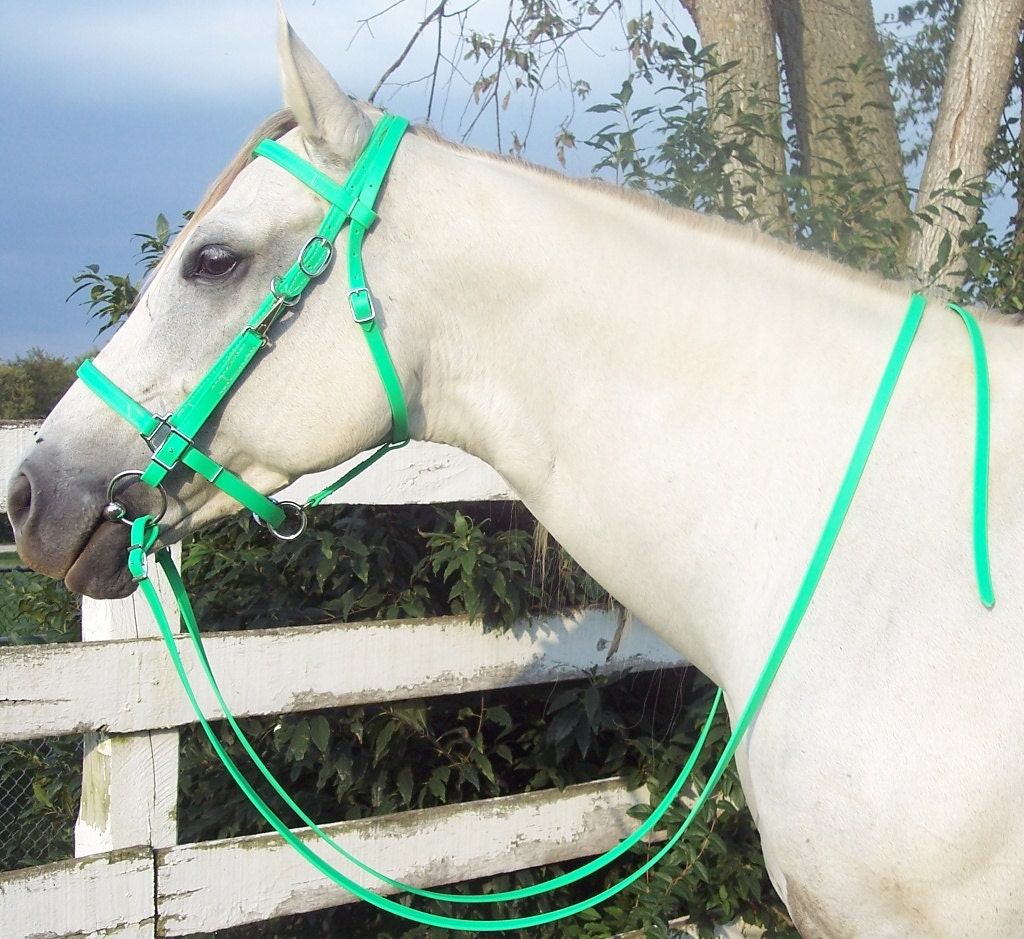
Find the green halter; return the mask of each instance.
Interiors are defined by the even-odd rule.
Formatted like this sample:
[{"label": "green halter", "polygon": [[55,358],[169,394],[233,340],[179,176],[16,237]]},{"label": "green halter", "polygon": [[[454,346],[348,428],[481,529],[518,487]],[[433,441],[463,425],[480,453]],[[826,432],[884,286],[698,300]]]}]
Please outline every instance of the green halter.
[{"label": "green halter", "polygon": [[[115,498],[116,482],[127,475],[162,491],[163,480],[179,463],[188,467],[245,505],[281,538],[296,537],[305,525],[305,507],[314,506],[390,450],[408,442],[408,421],[402,388],[376,321],[360,255],[363,236],[376,217],[374,207],[392,158],[407,124],[401,118],[383,117],[344,185],[339,185],[274,141],[264,140],[254,152],[279,164],[324,198],[331,206],[317,234],[307,242],[294,266],[271,286],[270,294],[204,379],[171,416],[158,417],[118,388],[89,361],[78,372],[84,383],[141,433],[154,454],[146,470],[119,474],[111,483],[106,517],[132,525],[128,565],[153,611],[175,667],[201,726],[227,769],[251,802],[286,842],[331,880],[376,907],[421,924],[456,930],[488,932],[536,926],[572,916],[606,900],[643,876],[671,850],[706,804],[759,711],[808,608],[842,526],[926,306],[925,298],[914,295],[835,501],[798,593],[750,696],[715,767],[683,823],[662,848],[628,877],[584,901],[536,915],[485,921],[467,920],[416,910],[364,888],[323,859],[295,835],[249,783],[220,742],[201,709],[179,653],[174,633],[148,571],[147,558],[153,551],[170,584],[202,670],[227,721],[259,772],[305,824],[349,863],[387,885],[424,898],[459,904],[495,903],[533,897],[577,881],[601,869],[652,832],[677,799],[701,753],[723,694],[720,689],[694,751],[666,796],[634,834],[595,860],[553,880],[522,889],[481,896],[443,893],[418,889],[389,878],[351,856],[332,840],[294,802],[264,764],[231,713],[212,672],[188,596],[167,548],[157,548],[159,518],[147,515],[131,520]],[[267,340],[268,332],[286,308],[295,304],[313,279],[323,274],[331,261],[334,240],[347,222],[350,226],[348,259],[349,297],[355,321],[363,330],[391,407],[393,427],[391,439],[333,485],[311,497],[303,506],[270,500],[195,447],[194,437]],[[974,515],[974,554],[979,593],[986,607],[994,603],[987,549],[988,374],[980,331],[966,310],[950,304],[967,325],[976,366],[977,398]],[[298,528],[284,532],[290,510]]]},{"label": "green halter", "polygon": [[[353,472],[306,501],[312,507],[386,453],[408,442],[408,417],[402,387],[378,325],[362,262],[363,237],[376,218],[375,207],[383,183],[408,121],[386,114],[379,122],[345,183],[341,186],[276,141],[264,139],[253,151],[286,169],[331,205],[317,233],[311,237],[288,272],[271,283],[270,291],[250,320],[204,377],[172,414],[160,417],[129,397],[88,359],[77,371],[81,380],[109,406],[139,431],[154,454],[145,470],[119,475],[138,477],[138,481],[159,489],[168,474],[181,463],[238,501],[281,538],[295,538],[306,526],[304,506],[271,500],[197,448],[194,438],[258,354],[269,342],[270,330],[287,308],[295,305],[313,281],[327,271],[334,253],[334,242],[345,225],[349,224],[348,270],[350,302],[355,322],[361,327],[380,376],[392,414],[392,437]],[[113,520],[125,517],[123,509],[117,502],[112,481],[107,516]]]}]

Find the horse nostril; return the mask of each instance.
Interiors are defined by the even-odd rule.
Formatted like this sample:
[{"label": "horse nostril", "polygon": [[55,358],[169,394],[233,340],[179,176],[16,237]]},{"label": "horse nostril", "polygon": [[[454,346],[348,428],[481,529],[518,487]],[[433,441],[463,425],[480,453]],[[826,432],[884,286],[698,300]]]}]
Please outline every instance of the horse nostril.
[{"label": "horse nostril", "polygon": [[10,482],[7,498],[7,513],[16,535],[20,532],[30,515],[32,504],[32,485],[25,473],[18,473]]}]

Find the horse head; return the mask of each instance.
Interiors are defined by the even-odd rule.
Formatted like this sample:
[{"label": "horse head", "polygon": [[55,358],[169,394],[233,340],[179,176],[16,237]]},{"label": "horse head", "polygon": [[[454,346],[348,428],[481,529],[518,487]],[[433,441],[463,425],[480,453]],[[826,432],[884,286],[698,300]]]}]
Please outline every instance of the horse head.
[{"label": "horse head", "polygon": [[[323,197],[270,160],[254,157],[250,143],[216,183],[152,276],[128,320],[95,360],[95,369],[150,415],[169,415],[196,388],[311,240],[329,209]],[[346,316],[348,284],[340,271],[348,248],[350,225],[340,232],[317,277],[294,303],[281,304],[265,342],[190,443],[260,493],[273,493],[303,473],[331,467],[389,436],[392,412],[360,329]],[[42,425],[36,443],[11,480],[8,508],[21,558],[38,571],[65,580],[70,589],[103,599],[127,595],[135,588],[125,566],[128,530],[107,512],[115,477],[125,481],[116,496],[132,515],[157,512],[160,500],[167,502],[159,533],[163,544],[179,540],[199,525],[237,510],[237,501],[179,465],[156,490],[137,483],[142,469],[152,458],[151,448],[81,380],[72,387]],[[255,135],[270,136],[330,180],[345,180],[382,115],[346,96],[282,17],[280,60],[286,110]],[[395,254],[404,255],[409,234],[395,227],[376,249],[366,251],[366,273],[371,292],[389,299],[380,305],[380,323],[386,318],[389,349],[405,394],[412,402],[417,368],[412,356],[417,343],[400,339],[403,301],[381,276]],[[386,212],[386,192],[377,207]]]}]

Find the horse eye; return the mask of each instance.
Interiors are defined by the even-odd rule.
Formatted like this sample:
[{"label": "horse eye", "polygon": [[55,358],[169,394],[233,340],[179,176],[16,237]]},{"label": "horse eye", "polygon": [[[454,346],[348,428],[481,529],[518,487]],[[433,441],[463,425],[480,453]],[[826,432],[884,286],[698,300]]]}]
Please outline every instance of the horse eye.
[{"label": "horse eye", "polygon": [[231,273],[237,265],[238,259],[229,249],[222,245],[206,245],[197,253],[192,269],[192,275],[208,278],[221,278]]}]

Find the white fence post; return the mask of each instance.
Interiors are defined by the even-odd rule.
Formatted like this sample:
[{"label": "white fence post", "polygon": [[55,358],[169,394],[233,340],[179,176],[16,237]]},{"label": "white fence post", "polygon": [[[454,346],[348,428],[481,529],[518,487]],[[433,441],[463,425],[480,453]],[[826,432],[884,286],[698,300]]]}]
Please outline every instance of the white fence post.
[{"label": "white fence post", "polygon": [[[80,813],[75,828],[75,855],[81,857],[139,845],[149,845],[154,848],[171,847],[177,843],[178,730],[172,729],[123,734],[88,733],[84,735],[83,780]],[[159,636],[159,628],[143,598],[137,590],[131,597],[116,601],[83,600],[82,641],[118,640]],[[154,580],[167,607],[174,609],[166,584],[161,580]],[[180,548],[174,547],[175,562],[180,563]],[[98,674],[94,680],[102,682],[106,677]]]}]

